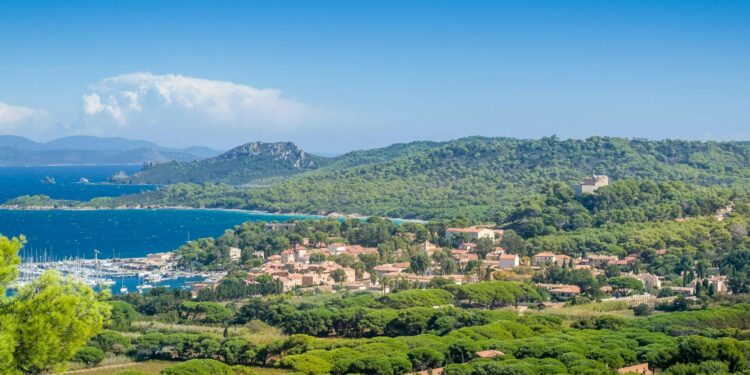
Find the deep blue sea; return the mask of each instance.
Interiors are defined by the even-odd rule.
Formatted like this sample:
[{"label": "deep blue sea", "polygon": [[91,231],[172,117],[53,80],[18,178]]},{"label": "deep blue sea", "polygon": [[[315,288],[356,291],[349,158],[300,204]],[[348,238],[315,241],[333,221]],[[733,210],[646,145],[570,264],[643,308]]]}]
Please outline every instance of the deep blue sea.
[{"label": "deep blue sea", "polygon": [[[173,250],[191,239],[220,235],[224,230],[246,221],[281,221],[300,218],[306,218],[310,216],[279,215],[238,211],[204,210],[166,210],[103,210],[81,211],[51,210],[0,210],[0,234],[7,236],[23,235],[28,239],[22,255],[39,257],[44,254],[58,259],[73,256],[92,258],[95,249],[100,251],[100,257],[137,257],[156,252]],[[104,181],[111,175],[121,170],[132,173],[138,170],[137,166],[73,166],[67,167],[42,167],[12,168],[0,167],[0,201],[26,194],[43,194],[60,199],[88,199],[100,196],[116,196],[153,188],[149,186],[95,185],[85,185],[76,183],[82,176],[93,182]],[[54,178],[57,184],[43,184],[39,181],[48,176]]]},{"label": "deep blue sea", "polygon": [[[34,167],[0,167],[0,202],[4,203],[8,200],[23,195],[33,195],[42,194],[57,199],[88,200],[96,197],[107,196],[116,196],[136,193],[154,188],[153,186],[143,185],[125,185],[103,184],[111,176],[120,171],[132,174],[140,170],[140,166],[129,165],[121,166],[56,166]],[[41,181],[50,176],[55,179],[56,184],[46,184]],[[92,184],[82,184],[78,182],[82,177],[89,180]]]}]

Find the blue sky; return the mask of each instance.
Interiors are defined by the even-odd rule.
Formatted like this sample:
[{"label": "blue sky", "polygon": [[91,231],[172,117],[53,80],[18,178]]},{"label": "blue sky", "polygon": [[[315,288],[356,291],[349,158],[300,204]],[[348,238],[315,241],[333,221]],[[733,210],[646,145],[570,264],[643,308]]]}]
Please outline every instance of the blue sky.
[{"label": "blue sky", "polygon": [[0,3],[0,132],[45,139],[70,134],[114,135],[152,140],[171,146],[204,145],[223,148],[254,140],[290,140],[317,152],[336,152],[422,139],[445,140],[471,135],[536,138],[547,135],[580,138],[596,135],[660,138],[750,140],[750,2],[744,1],[472,1],[323,1],[225,2],[141,1],[114,2],[4,1]]}]

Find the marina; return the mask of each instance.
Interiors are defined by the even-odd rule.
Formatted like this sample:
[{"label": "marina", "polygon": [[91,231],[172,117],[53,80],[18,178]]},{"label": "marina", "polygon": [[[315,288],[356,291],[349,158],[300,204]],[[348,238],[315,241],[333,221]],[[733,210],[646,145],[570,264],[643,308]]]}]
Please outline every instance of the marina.
[{"label": "marina", "polygon": [[70,277],[97,289],[110,288],[113,294],[120,294],[134,292],[144,292],[158,286],[172,288],[190,288],[192,284],[199,282],[218,282],[226,274],[222,272],[198,272],[181,270],[177,268],[173,253],[169,252],[153,254],[140,258],[117,258],[99,259],[99,251],[94,251],[95,257],[91,259],[74,257],[60,260],[51,260],[44,254],[38,257],[24,257],[19,268],[19,277],[11,289],[17,289],[28,284],[48,270],[55,270],[64,277]]}]

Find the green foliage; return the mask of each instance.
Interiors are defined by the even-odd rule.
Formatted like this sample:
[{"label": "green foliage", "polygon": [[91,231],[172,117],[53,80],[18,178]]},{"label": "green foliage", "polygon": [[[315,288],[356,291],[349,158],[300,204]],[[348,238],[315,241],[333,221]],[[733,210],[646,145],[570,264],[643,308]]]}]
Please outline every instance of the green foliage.
[{"label": "green foliage", "polygon": [[218,361],[210,359],[194,359],[171,366],[161,371],[160,375],[234,375],[235,371],[229,366]]},{"label": "green foliage", "polygon": [[130,339],[115,331],[104,330],[90,340],[89,345],[97,348],[105,352],[110,352],[117,355],[124,354],[128,351],[131,345]]},{"label": "green foliage", "polygon": [[185,301],[187,302],[182,302],[179,308],[179,314],[181,318],[187,321],[196,321],[201,323],[212,324],[227,323],[234,313],[231,310],[220,304],[212,302],[199,302]]},{"label": "green foliage", "polygon": [[453,295],[447,291],[439,289],[427,289],[423,290],[415,289],[413,290],[408,290],[396,293],[390,293],[380,298],[379,301],[388,307],[396,309],[402,309],[410,307],[425,307],[440,306],[452,303],[453,301]]},{"label": "green foliage", "polygon": [[282,143],[270,143],[254,142],[237,147],[218,156],[198,161],[186,162],[172,162],[147,166],[140,172],[131,178],[131,182],[155,184],[171,184],[181,182],[221,182],[233,184],[246,184],[260,179],[287,176],[318,168],[331,162],[328,158],[307,154],[290,142]]},{"label": "green foliage", "polygon": [[123,301],[109,301],[108,303],[111,307],[111,319],[106,324],[107,327],[115,330],[127,330],[130,326],[138,317],[138,313],[132,305]]},{"label": "green foliage", "polygon": [[[4,363],[5,367],[28,373],[36,373],[59,368],[103,328],[104,321],[109,317],[109,305],[99,302],[98,297],[87,285],[67,279],[63,279],[57,274],[51,271],[45,273],[30,284],[21,288],[11,300],[4,303],[0,312],[0,318],[4,323],[0,329],[0,339],[6,343],[15,342],[11,355],[13,364]],[[0,351],[0,359],[9,358],[8,353]],[[0,343],[0,349],[5,345]]]},{"label": "green foliage", "polygon": [[88,366],[94,366],[98,364],[103,361],[104,357],[104,352],[100,349],[96,347],[89,346],[85,346],[75,353],[72,359],[73,361],[82,363]]},{"label": "green foliage", "polygon": [[569,231],[600,226],[607,223],[618,223],[660,221],[689,217],[713,215],[716,211],[729,205],[738,200],[746,201],[746,195],[727,188],[715,186],[709,188],[672,181],[633,180],[629,179],[615,182],[599,189],[594,195],[575,196],[570,185],[558,182],[551,182],[541,187],[539,194],[529,196],[503,220],[509,228],[526,237],[532,237],[551,234],[560,231]]},{"label": "green foliage", "polygon": [[[594,137],[584,140],[563,140],[553,137],[531,140],[471,137],[440,143],[420,142],[346,154],[329,161],[317,160],[313,169],[288,177],[304,169],[295,167],[296,157],[281,160],[266,158],[267,152],[257,157],[220,159],[194,163],[168,163],[143,171],[142,176],[168,176],[169,182],[184,181],[204,183],[210,181],[231,181],[241,183],[266,176],[286,176],[274,180],[273,186],[238,188],[227,185],[177,185],[139,195],[90,201],[87,205],[103,207],[157,205],[184,205],[203,207],[256,209],[277,212],[303,212],[325,214],[333,211],[392,217],[432,219],[450,219],[461,217],[479,221],[501,221],[522,201],[551,182],[576,183],[593,171],[608,175],[614,180],[637,179],[655,181],[677,181],[700,185],[722,184],[740,186],[750,180],[749,144],[741,142],[704,142],[671,140],[657,141],[603,137]],[[607,212],[589,221],[590,211],[583,206],[564,203],[570,196],[571,190],[559,189],[560,211],[548,213],[549,221],[542,217],[528,220],[527,227],[540,234],[549,228],[581,228],[609,220],[619,221],[634,218],[670,218],[701,213],[726,197],[722,192],[712,192],[695,200],[692,189],[677,185],[649,185],[637,183],[625,184],[617,191],[607,195],[605,202],[592,202],[599,207],[605,207]],[[643,207],[622,208],[621,204],[631,197],[648,197]],[[690,204],[686,208],[674,204],[682,200]],[[535,202],[529,202],[533,212]]]}]

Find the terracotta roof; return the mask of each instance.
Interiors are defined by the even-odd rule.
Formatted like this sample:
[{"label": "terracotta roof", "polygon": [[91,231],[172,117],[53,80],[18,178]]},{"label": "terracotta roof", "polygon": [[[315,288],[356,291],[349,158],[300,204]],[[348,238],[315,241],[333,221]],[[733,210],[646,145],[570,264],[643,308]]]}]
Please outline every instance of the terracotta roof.
[{"label": "terracotta roof", "polygon": [[448,228],[447,227],[446,232],[450,232],[469,233],[477,233],[481,231],[486,230],[486,228]]},{"label": "terracotta roof", "polygon": [[533,255],[536,257],[546,257],[555,256],[555,254],[551,252],[540,252],[540,253]]}]

